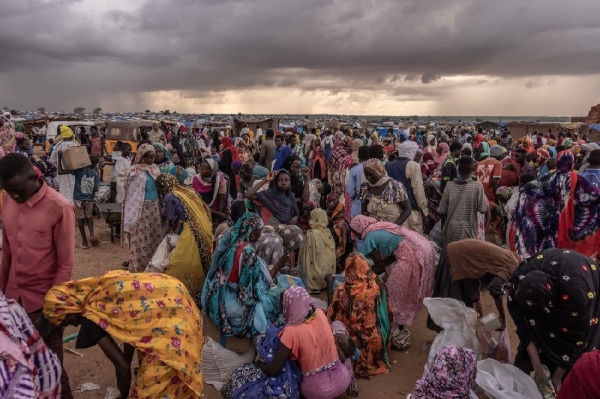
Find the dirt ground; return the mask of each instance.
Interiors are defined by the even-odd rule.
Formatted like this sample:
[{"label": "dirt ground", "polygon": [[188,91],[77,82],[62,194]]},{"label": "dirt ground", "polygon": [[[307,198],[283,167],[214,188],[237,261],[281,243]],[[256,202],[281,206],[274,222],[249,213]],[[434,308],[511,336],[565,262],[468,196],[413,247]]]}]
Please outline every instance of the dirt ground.
[{"label": "dirt ground", "polygon": [[[419,315],[414,325],[410,327],[413,342],[411,347],[405,351],[393,350],[391,354],[392,370],[389,374],[374,377],[369,380],[359,379],[358,384],[361,397],[367,397],[371,399],[404,398],[411,392],[417,379],[422,375],[423,367],[427,360],[430,345],[436,334],[427,329],[425,325],[427,313],[424,309]],[[70,378],[72,389],[76,392],[83,383],[90,382],[97,384],[101,387],[99,390],[75,393],[75,398],[104,398],[107,387],[116,387],[116,380],[112,364],[96,346],[90,349],[78,350],[84,356],[82,357],[65,350],[65,366]],[[121,263],[127,259],[127,252],[117,243],[110,243],[110,236],[109,231],[104,221],[95,219],[96,233],[101,243],[98,247],[85,250],[76,247],[75,266],[73,274],[74,279],[97,275],[112,269],[118,269]],[[518,342],[515,333],[515,327],[509,319],[509,327],[513,358]],[[222,397],[211,385],[205,385],[205,399],[215,399]],[[495,311],[493,302],[488,295],[484,293],[484,314]],[[67,335],[77,331],[71,327],[64,333]],[[79,233],[76,231],[76,244],[80,243]],[[74,349],[74,341],[64,347]]]}]

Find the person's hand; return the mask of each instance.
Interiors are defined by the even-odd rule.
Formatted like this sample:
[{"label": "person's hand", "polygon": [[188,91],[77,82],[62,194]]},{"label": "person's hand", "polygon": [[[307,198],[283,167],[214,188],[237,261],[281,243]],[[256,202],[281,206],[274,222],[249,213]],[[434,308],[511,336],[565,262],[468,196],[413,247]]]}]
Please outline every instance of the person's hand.
[{"label": "person's hand", "polygon": [[501,318],[499,318],[499,320],[501,324],[501,326],[495,331],[499,331],[500,332],[505,330],[506,328],[506,323],[505,319]]},{"label": "person's hand", "polygon": [[307,179],[311,178],[310,177],[310,172],[309,168],[304,168],[302,172],[304,177]]},{"label": "person's hand", "polygon": [[541,370],[536,370],[535,369],[533,378],[537,386],[548,383],[549,379],[543,369],[539,369]]},{"label": "person's hand", "polygon": [[278,261],[275,266],[276,269],[278,270],[287,265],[289,265],[290,261],[290,255],[287,253],[285,253]]},{"label": "person's hand", "polygon": [[266,181],[270,183],[270,182],[274,180],[275,176],[275,172],[271,171],[267,174],[266,179]]},{"label": "person's hand", "polygon": [[296,216],[291,219],[290,220],[287,224],[288,225],[296,225],[298,222],[298,218]]}]

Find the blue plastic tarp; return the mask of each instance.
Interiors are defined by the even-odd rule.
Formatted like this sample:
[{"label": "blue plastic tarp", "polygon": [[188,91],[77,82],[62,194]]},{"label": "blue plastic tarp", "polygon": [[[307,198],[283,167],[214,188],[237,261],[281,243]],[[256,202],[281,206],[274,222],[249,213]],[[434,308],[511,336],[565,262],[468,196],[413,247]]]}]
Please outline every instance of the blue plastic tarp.
[{"label": "blue plastic tarp", "polygon": [[591,124],[590,123],[589,128],[600,132],[600,124]]}]

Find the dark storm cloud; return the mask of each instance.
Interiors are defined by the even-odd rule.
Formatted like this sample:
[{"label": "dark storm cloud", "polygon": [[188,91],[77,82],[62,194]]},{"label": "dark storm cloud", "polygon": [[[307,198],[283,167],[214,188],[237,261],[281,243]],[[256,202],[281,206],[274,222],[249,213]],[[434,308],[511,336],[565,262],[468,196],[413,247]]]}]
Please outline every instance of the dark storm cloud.
[{"label": "dark storm cloud", "polygon": [[[41,102],[64,95],[86,98],[89,90],[107,93],[136,93],[168,90],[217,91],[255,87],[294,87],[302,90],[387,89],[416,86],[421,92],[443,77],[458,75],[487,75],[501,78],[532,77],[526,87],[535,87],[538,76],[595,74],[600,68],[600,19],[600,3],[596,0],[569,2],[558,0],[505,1],[477,0],[402,2],[395,0],[299,0],[291,2],[276,0],[164,0],[130,1],[138,6],[106,11],[97,7],[92,0],[25,0],[4,2],[0,20],[0,92],[29,105],[34,92]],[[37,82],[35,90],[28,87],[30,82]]]}]

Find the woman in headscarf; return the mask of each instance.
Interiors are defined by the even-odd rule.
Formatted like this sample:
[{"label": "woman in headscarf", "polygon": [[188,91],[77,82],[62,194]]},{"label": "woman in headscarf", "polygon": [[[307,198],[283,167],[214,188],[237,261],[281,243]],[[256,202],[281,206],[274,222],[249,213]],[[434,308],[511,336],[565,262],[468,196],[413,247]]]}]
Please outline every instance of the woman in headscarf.
[{"label": "woman in headscarf", "polygon": [[597,378],[600,373],[600,351],[596,350],[592,352],[584,353],[575,364],[565,379],[557,396],[557,399],[595,399],[600,397],[600,380]]},{"label": "woman in headscarf", "polygon": [[532,153],[535,150],[531,139],[529,138],[524,138],[522,145],[522,149],[524,149],[527,153],[528,154]]},{"label": "woman in headscarf", "polygon": [[340,142],[334,148],[328,167],[329,178],[328,179],[332,187],[332,192],[330,195],[333,201],[341,199],[339,198],[344,195],[346,187],[346,176],[347,164],[346,160],[348,157],[351,164],[351,155],[353,151],[353,143],[351,138],[342,134],[342,138],[340,138]]},{"label": "woman in headscarf", "polygon": [[[55,399],[61,398],[61,372],[62,366],[58,356],[49,349],[31,321],[25,310],[14,300],[8,299],[0,291],[0,376],[0,395],[7,398],[32,398]],[[65,396],[72,397],[68,391]]]},{"label": "woman in headscarf", "polygon": [[362,253],[374,262],[374,272],[379,273],[385,272],[384,280],[388,288],[390,301],[393,312],[393,345],[402,350],[410,345],[410,333],[403,325],[411,325],[419,312],[423,307],[423,299],[431,295],[433,291],[435,268],[435,251],[430,242],[423,236],[407,228],[388,222],[380,222],[370,217],[360,215],[351,220],[351,228],[355,234],[363,239]]},{"label": "woman in headscarf", "polygon": [[[202,397],[203,387],[201,364],[201,350],[204,341],[201,315],[192,298],[183,284],[177,279],[158,273],[131,273],[124,271],[111,271],[102,276],[70,281],[56,286],[47,293],[44,304],[44,316],[52,325],[69,326],[81,326],[75,348],[87,348],[98,345],[115,366],[118,388],[122,397],[149,399],[172,397],[192,399]],[[137,349],[139,368],[132,387],[131,361]],[[123,349],[119,348],[116,341],[123,341]]]},{"label": "woman in headscarf", "polygon": [[261,362],[256,363],[269,377],[275,377],[280,373],[288,359],[298,361],[303,378],[300,388],[300,392],[305,399],[334,399],[343,394],[351,384],[353,378],[352,373],[345,365],[345,356],[342,360],[334,337],[334,333],[325,314],[317,308],[313,298],[302,287],[294,286],[283,292],[282,298],[285,327],[279,335],[280,345],[272,361],[268,364]]},{"label": "woman in headscarf", "polygon": [[351,155],[353,165],[356,165],[360,163],[360,160],[358,154],[358,150],[362,145],[363,147],[363,140],[359,138],[355,138],[353,141],[353,151]]},{"label": "woman in headscarf", "polygon": [[431,365],[425,375],[418,380],[414,389],[407,399],[476,399],[477,397],[472,390],[475,385],[475,381],[477,373],[477,356],[472,350],[458,346],[446,346],[436,353]]},{"label": "woman in headscarf", "polygon": [[310,180],[309,185],[309,201],[313,206],[313,208],[320,206],[320,202],[323,189],[323,184],[320,179],[314,179]]},{"label": "woman in headscarf", "polygon": [[330,232],[331,230],[336,246],[335,250],[336,260],[336,268],[339,272],[344,269],[346,258],[352,251],[352,243],[349,226],[346,217],[345,206],[343,202],[339,201],[335,201],[328,206],[327,213],[329,219],[331,223]]},{"label": "woman in headscarf", "polygon": [[158,190],[163,196],[161,215],[169,223],[170,231],[181,236],[170,256],[168,268],[161,270],[148,270],[162,272],[177,278],[185,284],[193,298],[198,298],[204,282],[205,276],[211,262],[213,250],[213,238],[211,216],[209,208],[192,188],[181,185],[174,176],[167,174],[161,174],[156,181]]},{"label": "woman in headscarf", "polygon": [[228,195],[228,188],[230,183],[228,179],[218,168],[217,162],[211,158],[207,158],[200,164],[200,173],[194,176],[192,180],[192,186],[209,208],[211,212],[212,218],[213,226],[217,226],[222,222],[228,220],[229,216]]},{"label": "woman in headscarf", "polygon": [[600,233],[599,229],[600,211],[600,190],[573,171],[574,156],[570,151],[563,151],[558,155],[556,172],[548,174],[525,185],[521,190],[514,218],[514,223],[517,240],[517,250],[524,259],[528,259],[535,254],[548,248],[558,248],[573,249],[589,257],[597,258],[600,245]]},{"label": "woman in headscarf", "polygon": [[325,279],[326,275],[335,273],[336,265],[335,241],[328,227],[328,220],[327,213],[321,209],[315,209],[311,211],[310,225],[310,229],[307,233],[299,254],[299,264],[304,273],[304,280],[308,290],[312,293],[317,293],[327,286]]},{"label": "woman in headscarf", "polygon": [[362,213],[367,214],[379,221],[393,222],[399,225],[403,224],[410,215],[411,211],[411,206],[403,184],[389,177],[383,164],[377,159],[371,158],[364,163],[364,176],[367,181],[361,184],[357,191],[357,197],[362,203]]},{"label": "woman in headscarf", "polygon": [[166,174],[167,173],[174,175],[176,174],[176,167],[173,161],[170,151],[164,146],[160,143],[153,144],[155,155],[154,163],[159,167],[160,173]]},{"label": "woman in headscarf", "polygon": [[281,168],[287,170],[290,174],[290,188],[293,194],[299,208],[301,207],[303,202],[308,202],[310,193],[308,181],[310,174],[308,168],[302,168],[302,159],[294,154],[292,154],[284,159]]},{"label": "woman in headscarf", "polygon": [[438,147],[436,138],[435,134],[428,134],[427,137],[427,145],[424,149],[424,155],[426,154],[430,154],[431,156],[435,156]]},{"label": "woman in headscarf", "polygon": [[[245,198],[254,201],[257,211],[264,223],[273,226],[277,226],[283,224],[298,225],[299,212],[294,195],[291,190],[291,177],[289,172],[283,168],[276,172],[269,172],[266,178],[246,191]],[[259,191],[267,182],[269,186],[266,190]]]},{"label": "woman in headscarf", "polygon": [[219,330],[227,336],[246,337],[252,337],[266,331],[268,323],[282,324],[280,304],[279,299],[269,295],[268,291],[278,270],[274,268],[269,271],[265,262],[257,255],[252,243],[258,241],[262,231],[263,223],[259,216],[253,213],[244,213],[230,230],[222,236],[217,245],[201,296],[202,307]]},{"label": "woman in headscarf", "polygon": [[388,354],[391,344],[390,326],[393,318],[392,311],[387,298],[387,291],[384,284],[376,274],[372,271],[366,258],[358,252],[353,252],[348,257],[345,264],[345,282],[338,286],[333,296],[333,300],[327,314],[330,321],[340,321],[348,328],[350,336],[361,352],[359,359],[354,366],[354,370],[357,375],[364,378],[389,372],[391,368]]},{"label": "woman in headscarf", "polygon": [[327,176],[327,170],[326,166],[325,157],[321,144],[321,140],[317,137],[311,142],[311,149],[309,157],[309,167],[311,171],[311,178],[313,179],[326,180]]},{"label": "woman in headscarf", "polygon": [[437,147],[436,152],[433,156],[434,161],[439,165],[443,165],[445,162],[448,156],[449,152],[449,148],[448,144],[444,142],[440,142]]},{"label": "woman in headscarf", "polygon": [[485,140],[485,136],[483,135],[483,131],[482,129],[478,129],[478,133],[475,136],[473,144],[473,148],[475,149],[479,149],[481,142],[482,144]]},{"label": "woman in headscarf", "polygon": [[[58,128],[60,133],[55,141],[55,146],[50,158],[50,162],[56,167],[58,167],[58,154],[63,152],[69,148],[79,146],[79,143],[75,140],[75,136],[72,130],[66,126],[62,125]],[[73,194],[75,183],[75,176],[71,173],[60,175],[57,178],[59,188],[59,192],[72,204],[74,204],[73,199]]]},{"label": "woman in headscarf", "polygon": [[284,225],[279,225],[275,227],[269,225],[265,225],[262,230],[260,237],[254,246],[258,255],[265,261],[267,265],[274,265],[278,263],[283,256],[289,255],[292,264],[294,264],[295,251],[301,248],[304,241],[304,236],[302,231],[298,226]]},{"label": "woman in headscarf", "polygon": [[[424,181],[434,177],[433,175],[438,168],[438,164],[434,160],[434,158],[432,154],[428,152],[424,152],[421,164],[421,172],[423,176]],[[441,176],[441,172],[440,175],[436,178],[438,181]]]},{"label": "woman in headscarf", "polygon": [[600,146],[596,143],[586,143],[581,146],[581,153],[583,156],[582,163],[579,169],[578,168],[579,173],[580,173],[586,170],[589,166],[589,158],[592,151],[600,149]]},{"label": "woman in headscarf", "polygon": [[229,137],[223,137],[221,141],[222,149],[220,153],[219,170],[225,174],[229,179],[229,193],[232,198],[237,198],[237,189],[239,177],[234,172],[233,163],[241,160],[240,156],[237,150],[233,145],[232,139]]},{"label": "woman in headscarf", "polygon": [[[256,399],[269,399],[275,397],[279,399],[300,399],[300,387],[302,376],[298,363],[288,358],[278,375],[271,377],[267,376],[256,363],[245,364],[238,367],[233,371],[229,380],[223,387],[220,392],[225,399],[249,398]],[[257,362],[267,364],[272,362],[280,346],[279,336],[284,328],[271,325],[267,328],[266,334],[259,335],[257,341]]]},{"label": "woman in headscarf", "polygon": [[122,243],[124,247],[129,249],[129,272],[139,272],[144,270],[164,237],[160,217],[159,196],[155,181],[161,173],[154,161],[155,157],[154,147],[149,144],[142,144],[138,149],[133,164],[127,173],[125,184],[125,193],[123,209],[123,232]]},{"label": "woman in headscarf", "polygon": [[552,374],[551,381],[557,391],[560,391],[560,385],[563,375],[570,370],[582,354],[596,349],[600,335],[598,320],[600,309],[600,282],[598,266],[592,259],[572,250],[548,249],[536,255],[518,267],[512,277],[512,284],[508,297],[508,309],[517,328],[517,333],[520,342],[514,365],[528,374],[534,371],[534,379],[539,386],[548,383],[548,378],[542,367],[544,364]]},{"label": "woman in headscarf", "polygon": [[239,155],[240,161],[243,164],[253,157],[248,148],[245,141],[242,139],[238,139],[236,142],[235,146],[237,150]]}]

